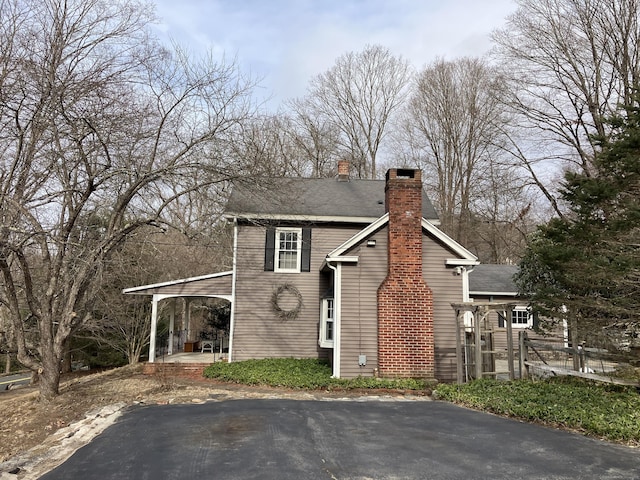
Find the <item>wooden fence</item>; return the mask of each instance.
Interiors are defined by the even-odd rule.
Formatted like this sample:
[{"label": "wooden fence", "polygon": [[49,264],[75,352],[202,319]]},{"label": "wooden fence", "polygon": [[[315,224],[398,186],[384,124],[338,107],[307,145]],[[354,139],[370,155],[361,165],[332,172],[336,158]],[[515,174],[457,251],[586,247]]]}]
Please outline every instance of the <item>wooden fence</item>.
[{"label": "wooden fence", "polygon": [[571,346],[564,341],[553,342],[553,337],[548,341],[530,340],[526,331],[521,331],[519,335],[519,376],[522,378],[566,375],[579,377],[617,384],[626,385],[640,386],[639,381],[631,381],[619,378],[617,373],[626,368],[631,367],[640,360],[628,354],[616,354],[603,349],[590,348],[583,345]]}]

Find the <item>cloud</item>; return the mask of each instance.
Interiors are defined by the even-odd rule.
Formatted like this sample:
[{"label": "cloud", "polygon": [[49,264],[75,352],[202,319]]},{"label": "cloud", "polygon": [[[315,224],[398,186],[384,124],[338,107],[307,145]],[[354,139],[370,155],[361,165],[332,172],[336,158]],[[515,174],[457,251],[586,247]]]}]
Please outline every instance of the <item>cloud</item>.
[{"label": "cloud", "polygon": [[482,2],[475,0],[395,0],[273,0],[266,2],[259,0],[181,0],[158,0],[158,15],[164,19],[158,29],[164,37],[171,37],[195,51],[211,48],[216,52],[226,52],[227,56],[237,56],[242,69],[263,78],[262,85],[274,94],[274,102],[303,95],[311,78],[331,67],[339,56],[347,52],[362,50],[366,44],[379,44],[402,56],[418,69],[439,57],[480,56],[490,48],[489,32],[503,24],[504,18],[516,8],[511,0],[494,0]]}]

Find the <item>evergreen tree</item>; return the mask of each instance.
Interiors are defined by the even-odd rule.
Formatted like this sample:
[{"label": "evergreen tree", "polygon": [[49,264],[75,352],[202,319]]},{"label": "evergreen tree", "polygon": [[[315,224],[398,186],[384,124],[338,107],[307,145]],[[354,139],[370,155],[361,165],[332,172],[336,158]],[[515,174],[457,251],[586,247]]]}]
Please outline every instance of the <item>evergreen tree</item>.
[{"label": "evergreen tree", "polygon": [[529,297],[535,310],[547,318],[569,320],[574,334],[581,333],[573,340],[583,340],[591,333],[615,322],[637,322],[640,317],[640,110],[634,106],[626,108],[626,117],[610,120],[616,134],[608,140],[600,139],[601,151],[594,161],[595,174],[567,173],[562,186],[562,198],[570,205],[570,214],[562,218],[556,218],[537,229],[520,264],[520,274],[517,280],[521,294]]}]

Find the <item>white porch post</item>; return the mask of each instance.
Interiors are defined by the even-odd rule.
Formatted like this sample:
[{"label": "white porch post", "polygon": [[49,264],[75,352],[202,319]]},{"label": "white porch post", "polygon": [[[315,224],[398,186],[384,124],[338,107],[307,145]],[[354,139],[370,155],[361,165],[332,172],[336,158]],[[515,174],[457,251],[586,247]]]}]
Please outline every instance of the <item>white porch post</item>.
[{"label": "white porch post", "polygon": [[184,307],[186,330],[186,336],[185,340],[187,341],[192,340],[191,335],[191,319],[190,312],[191,314],[190,305],[190,298],[186,297],[185,296],[184,303]]},{"label": "white porch post", "polygon": [[172,355],[173,351],[174,339],[175,315],[176,311],[176,301],[175,297],[172,301],[170,310],[169,315],[170,315],[169,324],[168,353],[167,351],[168,355]]},{"label": "white porch post", "polygon": [[150,334],[149,353],[149,362],[154,364],[155,360],[156,340],[157,320],[158,306],[159,296],[154,293],[152,301],[151,326]]}]

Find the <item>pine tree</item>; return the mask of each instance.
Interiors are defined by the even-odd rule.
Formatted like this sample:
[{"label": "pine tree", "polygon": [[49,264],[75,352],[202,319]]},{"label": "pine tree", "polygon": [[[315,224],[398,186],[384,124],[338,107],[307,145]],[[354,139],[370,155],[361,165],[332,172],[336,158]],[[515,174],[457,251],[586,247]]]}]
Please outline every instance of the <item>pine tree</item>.
[{"label": "pine tree", "polygon": [[574,329],[581,332],[579,338],[584,340],[589,333],[616,322],[637,322],[640,318],[640,108],[627,107],[625,117],[612,119],[611,123],[617,133],[607,141],[600,140],[601,151],[595,160],[595,174],[566,173],[561,192],[562,198],[570,205],[570,213],[562,218],[556,218],[537,229],[520,264],[521,271],[517,280],[522,294],[529,297],[534,308],[545,317],[554,319],[568,318]]}]

